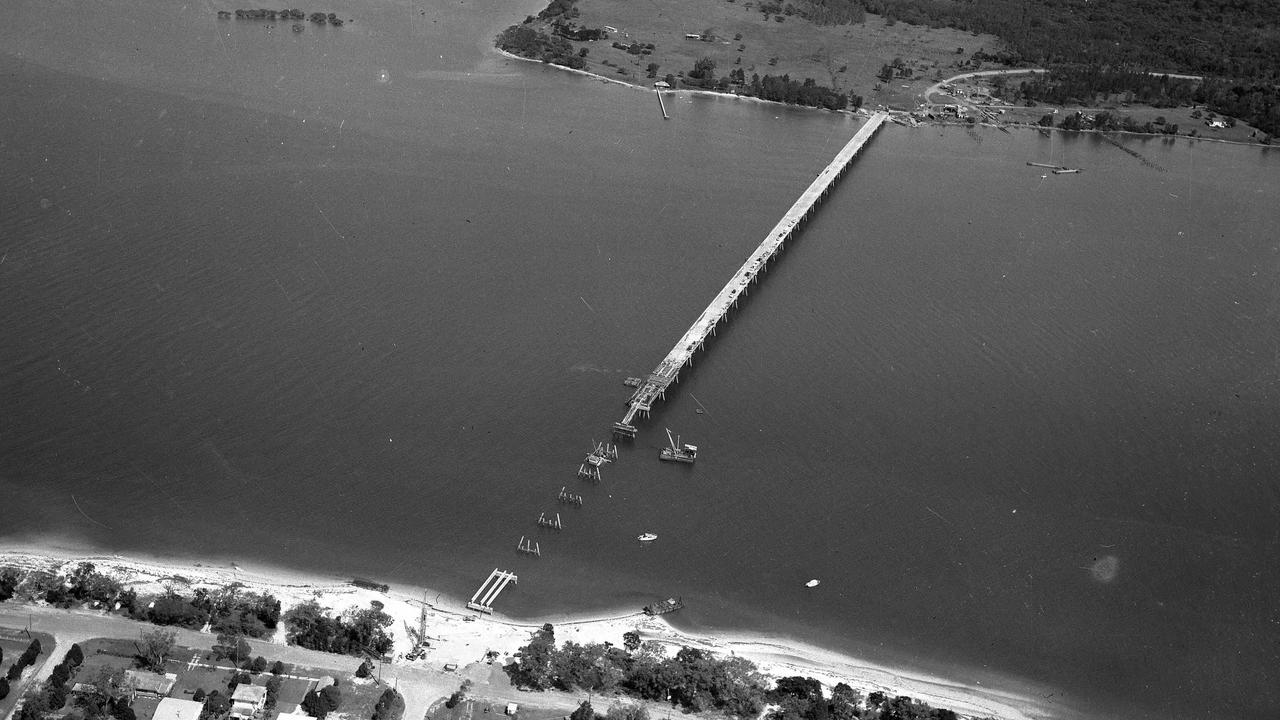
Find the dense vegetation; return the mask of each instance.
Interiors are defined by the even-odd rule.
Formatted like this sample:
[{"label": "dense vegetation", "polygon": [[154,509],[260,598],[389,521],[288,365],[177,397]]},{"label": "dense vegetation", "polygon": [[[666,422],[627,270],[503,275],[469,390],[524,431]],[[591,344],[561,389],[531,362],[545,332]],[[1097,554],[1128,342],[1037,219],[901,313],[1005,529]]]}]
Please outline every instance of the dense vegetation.
[{"label": "dense vegetation", "polygon": [[[956,720],[955,712],[935,708],[906,697],[889,698],[882,693],[861,694],[842,682],[827,698],[820,683],[812,678],[793,677],[780,679],[772,690],[752,662],[738,657],[721,658],[700,649],[685,647],[669,658],[658,643],[642,643],[635,632],[624,635],[622,649],[607,643],[582,645],[568,641],[557,649],[553,626],[548,624],[534,634],[529,643],[518,651],[516,661],[504,668],[516,686],[528,689],[623,693],[648,700],[668,701],[694,713],[715,709],[731,716],[756,717],[769,705],[768,720]],[[647,720],[644,710],[613,706],[605,717],[595,713],[588,702],[572,714],[571,720]]]},{"label": "dense vegetation", "polygon": [[290,641],[305,648],[330,652],[357,655],[370,654],[380,657],[391,651],[393,640],[386,630],[393,622],[392,618],[383,611],[381,602],[373,601],[367,609],[351,609],[337,617],[329,617],[315,600],[295,606],[283,616]]},{"label": "dense vegetation", "polygon": [[1080,64],[1129,67],[1274,82],[1280,79],[1280,4],[1269,0],[1113,0],[1102,2],[1078,0],[966,0],[799,0],[790,3],[794,12],[820,23],[860,22],[863,11],[882,15],[892,21],[994,34],[1008,42],[1013,52],[1026,62],[1043,65]]},{"label": "dense vegetation", "polygon": [[271,634],[276,629],[281,611],[281,602],[269,594],[248,592],[238,582],[218,589],[197,588],[188,595],[178,590],[186,581],[173,577],[166,592],[148,602],[111,575],[98,571],[93,563],[83,561],[64,574],[36,570],[22,574],[9,567],[0,572],[0,595],[21,597],[30,601],[43,601],[57,607],[68,608],[87,605],[114,609],[132,618],[158,624],[198,629],[209,623],[213,632],[258,638]]},{"label": "dense vegetation", "polygon": [[1075,67],[1059,69],[998,90],[1001,96],[1014,101],[1040,102],[1058,105],[1067,104],[1100,105],[1115,97],[1125,102],[1148,104],[1158,108],[1184,106],[1190,104],[1203,105],[1229,118],[1241,118],[1270,135],[1280,134],[1280,97],[1276,88],[1259,84],[1232,83],[1212,78],[1198,81],[1157,76],[1138,71],[1093,67]]},{"label": "dense vegetation", "polygon": [[562,37],[550,35],[526,24],[512,26],[500,33],[496,41],[497,47],[507,52],[524,57],[540,60],[543,62],[578,69],[585,67],[585,60],[576,54],[571,43]]}]

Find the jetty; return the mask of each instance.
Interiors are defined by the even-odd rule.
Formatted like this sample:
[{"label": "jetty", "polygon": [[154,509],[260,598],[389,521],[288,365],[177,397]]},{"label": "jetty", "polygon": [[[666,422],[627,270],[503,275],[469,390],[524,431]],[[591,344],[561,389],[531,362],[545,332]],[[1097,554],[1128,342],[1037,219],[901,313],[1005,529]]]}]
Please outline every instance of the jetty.
[{"label": "jetty", "polygon": [[494,611],[492,605],[502,591],[508,584],[517,582],[517,576],[513,573],[500,570],[495,568],[466,605],[468,609],[490,614]]},{"label": "jetty", "polygon": [[612,427],[616,437],[636,438],[637,430],[634,424],[637,417],[647,417],[654,402],[665,397],[665,393],[685,365],[691,364],[694,354],[703,347],[708,336],[713,335],[717,326],[737,304],[751,283],[757,281],[769,262],[782,250],[786,241],[792,238],[799,225],[806,220],[859,153],[889,117],[888,113],[879,112],[872,115],[818,175],[693,323],[656,368],[643,380],[627,402],[628,408],[623,418]]}]

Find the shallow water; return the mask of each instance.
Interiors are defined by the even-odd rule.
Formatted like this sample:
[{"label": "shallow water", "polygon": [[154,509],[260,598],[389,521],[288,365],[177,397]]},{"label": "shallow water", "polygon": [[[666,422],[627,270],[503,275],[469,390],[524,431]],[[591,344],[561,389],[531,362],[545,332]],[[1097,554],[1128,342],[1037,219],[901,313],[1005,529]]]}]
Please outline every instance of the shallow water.
[{"label": "shallow water", "polygon": [[[470,594],[495,565],[521,573],[498,610],[521,617],[637,605],[676,593],[690,603],[676,621],[700,629],[764,628],[970,681],[1042,684],[1067,713],[1179,717],[1227,708],[1243,715],[1275,706],[1276,479],[1277,284],[1276,156],[1255,148],[1125,139],[1146,163],[1096,138],[931,128],[882,130],[830,199],[596,488],[573,479],[580,457],[623,412],[623,377],[648,371],[857,125],[844,117],[715,99],[678,99],[664,123],[650,95],[491,55],[480,40],[511,20],[485,8],[463,15],[421,3],[339,8],[357,20],[339,31],[291,33],[164,5],[58,14],[21,2],[0,38],[5,102],[0,227],[0,357],[7,411],[0,423],[0,532],[13,539],[53,535],[111,550],[262,560]],[[656,463],[665,425],[702,449],[694,468]],[[1081,175],[1043,177],[1025,161],[1052,158],[1085,168]],[[513,553],[520,535],[537,536],[545,556],[536,563]],[[560,509],[565,532],[538,536],[534,517]],[[587,495],[583,509],[555,508],[563,485]],[[650,548],[634,544],[641,530],[661,535]]]}]

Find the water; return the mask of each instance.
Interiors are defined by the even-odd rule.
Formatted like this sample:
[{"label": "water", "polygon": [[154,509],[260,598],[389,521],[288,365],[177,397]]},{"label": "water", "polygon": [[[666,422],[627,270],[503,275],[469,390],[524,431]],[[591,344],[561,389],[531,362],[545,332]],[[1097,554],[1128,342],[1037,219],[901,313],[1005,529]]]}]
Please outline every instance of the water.
[{"label": "water", "polygon": [[[356,20],[337,32],[215,21],[212,8],[18,5],[1,36],[4,87],[0,286],[4,414],[0,424],[0,525],[9,539],[51,538],[113,551],[263,560],[469,595],[494,565],[521,573],[498,610],[523,617],[635,606],[672,593],[691,601],[677,622],[707,632],[743,628],[789,634],[964,680],[1043,687],[1066,713],[1184,718],[1226,708],[1244,715],[1275,707],[1276,461],[1277,160],[1256,148],[1130,140],[1147,164],[1097,139],[886,127],[822,209],[595,489],[572,479],[581,456],[623,412],[623,377],[647,372],[857,125],[826,114],[719,100],[678,101],[664,124],[652,96],[487,54],[487,37],[534,8],[479,7],[464,14],[423,3],[328,7]],[[565,484],[587,496],[537,563],[514,556],[514,545]],[[702,449],[694,468],[656,463],[665,425]],[[1024,162],[1051,158],[1086,168],[1080,176],[1041,176]],[[640,550],[633,536],[647,529],[662,539]]]}]

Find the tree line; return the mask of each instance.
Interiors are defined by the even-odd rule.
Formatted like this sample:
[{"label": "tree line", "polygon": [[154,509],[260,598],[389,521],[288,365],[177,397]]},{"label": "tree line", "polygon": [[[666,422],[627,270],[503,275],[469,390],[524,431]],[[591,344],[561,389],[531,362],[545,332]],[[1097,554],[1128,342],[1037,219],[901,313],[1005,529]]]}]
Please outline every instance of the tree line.
[{"label": "tree line", "polygon": [[684,74],[683,85],[692,87],[713,89],[781,103],[836,110],[860,107],[863,97],[840,92],[833,88],[819,85],[812,77],[797,81],[786,74],[779,76],[753,74],[748,81],[742,68],[734,68],[726,75],[716,78],[716,62],[707,56],[695,61],[694,67]]},{"label": "tree line", "polygon": [[360,609],[352,608],[336,617],[329,617],[316,601],[312,600],[291,608],[284,616],[289,641],[297,645],[310,649],[343,654],[383,656],[393,648],[393,639],[386,629],[393,624],[393,619],[385,613],[381,602],[373,601],[368,608]]},{"label": "tree line", "polygon": [[1131,70],[1093,66],[1062,67],[1004,88],[1002,95],[1015,101],[1089,105],[1106,103],[1114,97],[1126,102],[1148,104],[1158,108],[1183,106],[1193,104],[1206,106],[1213,112],[1242,120],[1270,135],[1280,134],[1280,88],[1261,84],[1234,83],[1214,78],[1199,80],[1182,79]]},{"label": "tree line", "polygon": [[[608,643],[580,644],[568,641],[557,647],[553,625],[547,624],[533,634],[529,643],[518,650],[515,661],[504,668],[515,686],[528,689],[619,693],[646,700],[667,701],[690,712],[717,710],[736,717],[757,717],[769,706],[768,720],[956,720],[956,713],[902,696],[891,697],[877,691],[864,696],[845,683],[837,684],[829,697],[818,680],[799,676],[779,679],[772,686],[752,662],[740,657],[719,658],[712,652],[684,646],[673,656],[667,656],[665,647],[655,642],[643,642],[635,631],[624,634],[622,648]],[[597,714],[588,703],[583,703],[569,720],[648,720],[643,708],[611,707],[606,715]]]}]

